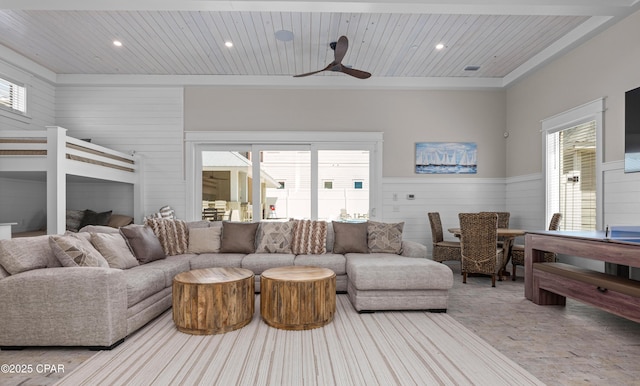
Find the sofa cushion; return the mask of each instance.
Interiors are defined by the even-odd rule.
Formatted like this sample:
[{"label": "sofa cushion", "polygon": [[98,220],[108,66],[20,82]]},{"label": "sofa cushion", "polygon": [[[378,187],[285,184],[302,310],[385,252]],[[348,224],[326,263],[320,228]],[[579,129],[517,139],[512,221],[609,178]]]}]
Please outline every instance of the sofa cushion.
[{"label": "sofa cushion", "polygon": [[157,293],[166,287],[166,275],[163,270],[151,267],[146,264],[122,271],[127,285],[127,306],[128,308]]},{"label": "sofa cushion", "polygon": [[222,235],[220,252],[225,253],[251,253],[255,252],[255,241],[256,233],[259,223],[247,223],[224,221],[222,227]]},{"label": "sofa cushion", "polygon": [[256,275],[260,274],[265,270],[270,268],[294,265],[294,259],[295,255],[291,254],[275,253],[255,253],[246,255],[242,260],[242,268],[249,269]]},{"label": "sofa cushion", "polygon": [[219,267],[223,267],[242,268],[242,261],[246,254],[222,253],[204,253],[193,257],[190,259],[191,269],[197,269]]},{"label": "sofa cushion", "polygon": [[156,218],[149,218],[145,220],[145,225],[149,226],[157,237],[164,251],[167,256],[183,254],[187,252],[188,242],[188,230],[185,221],[176,219]]},{"label": "sofa cushion", "polygon": [[62,265],[66,267],[109,267],[108,263],[98,250],[90,243],[89,238],[76,234],[70,234],[68,235],[54,235],[49,238],[50,245],[56,256]]},{"label": "sofa cushion", "polygon": [[144,264],[156,260],[165,258],[166,256],[158,238],[150,227],[142,225],[133,224],[120,228],[120,232],[125,238],[130,249],[140,264]]},{"label": "sofa cushion", "polygon": [[221,227],[207,227],[205,228],[190,228],[189,231],[188,253],[193,253],[197,254],[204,253],[216,253],[220,251],[221,241]]},{"label": "sofa cushion", "polygon": [[295,221],[279,222],[275,222],[263,221],[259,223],[256,253],[291,253],[292,249],[293,229],[294,231]]},{"label": "sofa cushion", "polygon": [[368,253],[367,236],[367,222],[361,222],[357,223],[337,222],[332,222],[335,236],[334,243],[333,252],[338,254],[353,253]]},{"label": "sofa cushion", "polygon": [[190,258],[194,257],[194,255],[188,254],[184,254],[182,255],[176,255],[170,256],[165,259],[159,260],[154,261],[147,264],[149,267],[160,270],[165,273],[165,280],[164,284],[166,288],[172,286],[173,278],[178,274],[190,270]]},{"label": "sofa cushion", "polygon": [[100,225],[88,225],[83,227],[77,232],[82,233],[86,232],[89,233],[120,233],[119,229],[108,226]]},{"label": "sofa cushion", "polygon": [[324,221],[300,220],[294,220],[294,226],[291,252],[297,255],[300,254],[322,254],[326,253],[327,235],[327,230],[328,224]]},{"label": "sofa cushion", "polygon": [[385,223],[373,221],[367,221],[367,236],[369,252],[376,253],[389,253],[400,254],[402,250],[402,234],[404,222],[396,223]]},{"label": "sofa cushion", "polygon": [[40,253],[34,253],[23,245],[25,243],[17,243],[13,240],[0,240],[0,265],[10,274],[16,274],[30,270],[44,268],[47,266],[47,260]]},{"label": "sofa cushion", "polygon": [[[55,255],[49,244],[49,235],[41,235],[39,236],[16,238],[8,240],[0,240],[0,264],[10,275],[12,269],[7,269],[4,264],[18,264],[18,270],[22,271],[40,268],[43,266],[48,268],[53,267],[60,267],[61,264]],[[15,260],[8,256],[4,256],[9,260],[3,264],[2,250],[14,250],[16,247],[28,252],[29,256],[22,259]]]},{"label": "sofa cushion", "polygon": [[342,275],[346,273],[346,259],[344,255],[340,254],[327,253],[322,255],[297,255],[294,260],[294,265],[299,266],[313,266],[330,269],[336,273],[336,275]]},{"label": "sofa cushion", "polygon": [[130,250],[123,236],[118,233],[90,233],[91,237],[91,242],[106,260],[111,268],[126,269],[139,265],[137,260]]},{"label": "sofa cushion", "polygon": [[350,254],[346,254],[346,269],[349,281],[359,290],[413,290],[448,289],[453,286],[453,273],[447,265],[423,258],[404,257],[394,254],[379,253],[369,254]]}]

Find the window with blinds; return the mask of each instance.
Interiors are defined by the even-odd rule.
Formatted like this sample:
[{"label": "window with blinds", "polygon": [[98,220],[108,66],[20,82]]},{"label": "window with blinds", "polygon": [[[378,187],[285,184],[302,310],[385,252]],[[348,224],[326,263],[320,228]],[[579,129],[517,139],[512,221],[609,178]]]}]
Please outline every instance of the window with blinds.
[{"label": "window with blinds", "polygon": [[547,134],[547,204],[552,212],[559,212],[563,214],[560,230],[596,230],[596,218],[597,209],[596,188],[596,121],[591,121],[586,123],[555,132]]},{"label": "window with blinds", "polygon": [[11,82],[0,77],[0,108],[7,109],[15,113],[24,114],[26,113],[26,88],[20,85]]}]

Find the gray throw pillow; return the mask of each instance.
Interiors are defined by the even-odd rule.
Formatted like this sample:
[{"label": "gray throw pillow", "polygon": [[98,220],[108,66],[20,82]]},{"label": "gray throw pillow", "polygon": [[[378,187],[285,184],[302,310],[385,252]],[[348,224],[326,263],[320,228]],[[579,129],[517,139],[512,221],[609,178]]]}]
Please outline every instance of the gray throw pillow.
[{"label": "gray throw pillow", "polygon": [[368,253],[367,236],[367,222],[356,223],[336,222],[332,222],[335,235],[335,239],[334,243],[333,252],[337,254],[354,253]]},{"label": "gray throw pillow", "polygon": [[91,233],[91,242],[106,260],[111,268],[126,269],[140,265],[130,250],[123,236],[119,233]]},{"label": "gray throw pillow", "polygon": [[153,261],[166,258],[166,255],[158,238],[150,227],[142,225],[133,224],[120,228],[120,232],[125,238],[130,249],[141,265]]},{"label": "gray throw pillow", "polygon": [[112,215],[112,211],[108,211],[99,213],[88,209],[84,211],[84,215],[80,224],[79,228],[82,228],[88,225],[100,225],[107,226]]},{"label": "gray throw pillow", "polygon": [[244,253],[246,254],[255,252],[255,241],[256,233],[259,223],[250,223],[232,222],[224,221],[222,228],[222,235],[220,251],[222,253]]},{"label": "gray throw pillow", "polygon": [[196,254],[205,253],[216,253],[220,251],[221,241],[221,227],[208,227],[206,228],[193,228],[189,229],[189,239],[187,252]]},{"label": "gray throw pillow", "polygon": [[85,214],[85,210],[66,210],[66,230],[76,232],[80,229],[80,226]]}]

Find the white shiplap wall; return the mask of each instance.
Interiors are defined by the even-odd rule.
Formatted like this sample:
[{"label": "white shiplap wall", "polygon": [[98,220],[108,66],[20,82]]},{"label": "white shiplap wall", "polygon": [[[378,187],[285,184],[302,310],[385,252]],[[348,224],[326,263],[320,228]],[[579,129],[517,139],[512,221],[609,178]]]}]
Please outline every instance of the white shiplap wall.
[{"label": "white shiplap wall", "polygon": [[[56,124],[68,129],[68,135],[80,138],[91,138],[92,142],[127,153],[135,152],[143,161],[143,213],[135,215],[147,215],[157,212],[162,206],[169,205],[174,208],[178,217],[185,218],[185,183],[183,165],[183,87],[57,87],[56,92]],[[87,195],[100,194],[106,202],[122,194],[122,187],[109,188],[99,189],[87,187]]]},{"label": "white shiplap wall", "polygon": [[[427,245],[430,256],[432,243],[430,226],[427,215],[428,212],[439,212],[443,228],[445,240],[455,240],[454,236],[447,232],[447,228],[459,227],[458,213],[463,212],[494,211],[505,211],[505,179],[491,179],[456,177],[452,178],[434,177],[421,178],[383,178],[383,196],[382,221],[389,222],[405,222],[403,233],[403,238]],[[409,194],[415,195],[413,200],[406,199]]]},{"label": "white shiplap wall", "polygon": [[46,228],[46,185],[44,181],[44,173],[40,173],[32,179],[24,179],[0,178],[0,223],[18,223],[12,227],[12,232],[22,232],[42,229]]}]

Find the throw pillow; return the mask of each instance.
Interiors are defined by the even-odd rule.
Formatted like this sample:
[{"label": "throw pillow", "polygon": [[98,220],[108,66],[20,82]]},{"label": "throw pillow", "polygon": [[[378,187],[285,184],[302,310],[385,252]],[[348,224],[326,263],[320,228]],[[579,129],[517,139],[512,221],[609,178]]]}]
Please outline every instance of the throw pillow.
[{"label": "throw pillow", "polygon": [[108,223],[112,213],[112,211],[103,212],[99,213],[88,209],[84,211],[84,216],[80,224],[80,228],[81,228],[87,225],[108,225]]},{"label": "throw pillow", "polygon": [[208,227],[206,228],[193,228],[189,229],[189,234],[188,253],[217,253],[220,251],[221,241],[221,227]]},{"label": "throw pillow", "polygon": [[120,228],[120,233],[124,236],[131,251],[139,262],[140,264],[144,264],[153,261],[165,258],[166,255],[158,238],[150,227],[143,225],[132,224],[125,227]]},{"label": "throw pillow", "polygon": [[139,265],[138,261],[131,252],[123,236],[118,233],[91,233],[91,242],[106,260],[108,264],[111,268],[126,269]]},{"label": "throw pillow", "polygon": [[292,243],[292,253],[297,255],[304,254],[322,254],[326,253],[327,225],[326,221],[299,220],[295,220]]},{"label": "throw pillow", "polygon": [[77,232],[79,229],[85,214],[85,210],[66,210],[66,230],[68,231]]},{"label": "throw pillow", "polygon": [[368,247],[370,252],[375,253],[389,253],[400,254],[402,251],[402,234],[404,222],[398,223],[385,223],[373,221],[369,221],[367,226],[368,240]]},{"label": "throw pillow", "polygon": [[0,240],[0,264],[4,269],[7,272],[12,275],[31,270],[47,267],[47,261],[38,254],[22,245],[14,240],[8,239],[10,240]]},{"label": "throw pillow", "polygon": [[79,237],[74,234],[68,234],[66,235],[55,235],[49,237],[49,243],[55,255],[64,267],[110,267],[105,259],[92,245],[87,238]]},{"label": "throw pillow", "polygon": [[291,253],[292,249],[293,229],[295,224],[292,220],[285,222],[261,222],[259,227],[258,238],[258,245],[255,252],[262,253]]},{"label": "throw pillow", "polygon": [[119,228],[133,223],[133,217],[117,214],[112,214],[109,220],[107,225],[110,227],[115,228]]},{"label": "throw pillow", "polygon": [[245,223],[224,221],[222,227],[222,234],[220,252],[223,253],[244,253],[246,254],[255,252],[255,239],[256,233],[259,223]]},{"label": "throw pillow", "polygon": [[145,225],[149,226],[157,237],[166,255],[170,256],[183,254],[186,253],[188,246],[188,229],[185,221],[173,219],[151,218],[147,218],[145,221]]},{"label": "throw pillow", "polygon": [[332,222],[335,235],[335,239],[334,243],[333,252],[337,254],[354,253],[368,253],[367,236],[367,223],[365,222],[356,223],[336,222]]}]

